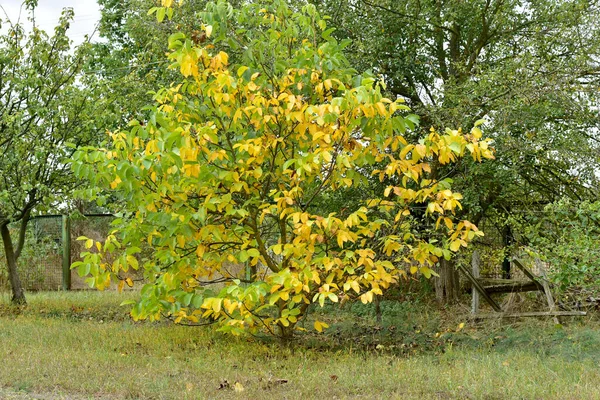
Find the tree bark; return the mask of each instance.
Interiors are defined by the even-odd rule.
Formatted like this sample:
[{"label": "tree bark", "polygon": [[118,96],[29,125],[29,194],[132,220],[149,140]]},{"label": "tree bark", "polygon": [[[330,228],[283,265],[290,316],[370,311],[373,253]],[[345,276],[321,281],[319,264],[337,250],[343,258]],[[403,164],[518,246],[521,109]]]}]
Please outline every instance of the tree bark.
[{"label": "tree bark", "polygon": [[376,296],[374,300],[375,306],[376,321],[377,325],[381,326],[382,324],[382,319],[381,300],[379,296]]},{"label": "tree bark", "polygon": [[7,223],[0,225],[0,233],[3,242],[5,255],[7,261],[8,273],[12,291],[12,303],[20,305],[26,304],[25,294],[22,285],[21,281],[18,275],[17,266],[17,256],[14,249]]},{"label": "tree bark", "polygon": [[443,259],[441,259],[436,272],[440,275],[435,280],[435,289],[437,301],[441,304],[451,304],[457,302],[459,298],[459,291],[460,287],[459,282],[459,275],[458,270],[454,267],[454,262]]}]

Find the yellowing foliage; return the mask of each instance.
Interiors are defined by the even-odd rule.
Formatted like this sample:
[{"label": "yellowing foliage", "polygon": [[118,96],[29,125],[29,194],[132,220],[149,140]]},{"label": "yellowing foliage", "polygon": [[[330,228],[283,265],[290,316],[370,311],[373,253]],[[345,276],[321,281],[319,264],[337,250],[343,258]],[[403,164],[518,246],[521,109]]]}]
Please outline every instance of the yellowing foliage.
[{"label": "yellowing foliage", "polygon": [[[415,124],[402,100],[383,97],[380,85],[370,76],[355,76],[342,55],[343,45],[327,35],[325,23],[308,5],[301,13],[292,12],[283,1],[272,1],[264,11],[251,4],[235,12],[257,28],[244,39],[252,54],[237,60],[219,48],[226,37],[225,26],[219,26],[215,14],[235,11],[219,3],[204,14],[208,37],[211,32],[216,40],[195,44],[179,33],[170,38],[172,67],[182,72],[182,82],[157,92],[157,108],[146,123],[132,122],[129,130],[113,136],[108,147],[79,152],[79,163],[95,163],[93,179],[122,199],[127,213],[113,239],[104,245],[104,252],[125,248],[128,254],[107,268],[97,268],[96,278],[117,275],[124,266],[138,268],[134,255],[145,243],[153,249],[142,265],[150,282],[142,291],[143,299],[131,311],[135,318],[171,317],[178,323],[198,323],[198,318],[218,320],[223,331],[235,333],[263,331],[288,338],[311,303],[338,302],[341,297],[369,302],[408,274],[432,275],[434,264],[481,234],[472,223],[453,220],[454,209],[460,208],[460,194],[452,192],[447,181],[437,181],[431,177],[431,163],[448,164],[469,153],[476,160],[493,156],[478,127],[466,135],[459,130],[431,131],[414,145],[402,135]],[[384,192],[351,211],[322,214],[314,200],[341,188],[359,185],[365,178],[391,182]],[[425,217],[437,221],[436,228],[446,239],[435,242],[424,240],[414,233],[414,207],[426,206]],[[364,176],[365,167],[378,165],[371,176]],[[316,321],[313,327],[320,332],[328,324]],[[218,292],[209,283],[226,283]]]}]

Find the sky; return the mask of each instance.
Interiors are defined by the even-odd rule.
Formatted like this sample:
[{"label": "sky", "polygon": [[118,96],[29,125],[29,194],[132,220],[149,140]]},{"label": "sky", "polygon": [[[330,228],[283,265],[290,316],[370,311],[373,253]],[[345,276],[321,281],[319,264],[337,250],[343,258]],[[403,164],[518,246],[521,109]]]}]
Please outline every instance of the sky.
[{"label": "sky", "polygon": [[[95,0],[38,0],[38,6],[35,13],[36,21],[37,25],[50,33],[56,25],[63,8],[68,7],[73,8],[75,14],[74,19],[68,32],[69,37],[77,44],[83,41],[86,34],[91,35],[100,17],[99,7]],[[6,12],[13,23],[18,19],[21,6],[23,0],[0,0],[0,5]],[[21,21],[27,21],[27,12],[23,9],[21,16]],[[0,19],[6,19],[4,13],[0,8]],[[98,40],[97,33],[94,39]]]}]

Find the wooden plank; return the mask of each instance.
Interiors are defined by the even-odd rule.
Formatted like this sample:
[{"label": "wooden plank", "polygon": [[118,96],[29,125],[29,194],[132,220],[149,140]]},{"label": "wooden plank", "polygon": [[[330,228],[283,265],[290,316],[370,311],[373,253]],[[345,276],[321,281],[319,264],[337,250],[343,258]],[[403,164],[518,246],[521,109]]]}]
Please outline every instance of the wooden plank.
[{"label": "wooden plank", "polygon": [[[472,274],[475,279],[479,279],[480,275],[480,256],[478,250],[474,250],[472,257]],[[480,293],[476,289],[472,289],[472,296],[471,312],[474,316],[478,313],[480,300]]]},{"label": "wooden plank", "polygon": [[528,281],[516,281],[512,283],[508,283],[493,285],[484,285],[485,290],[489,293],[505,293],[522,292],[539,291],[539,287],[534,282]]},{"label": "wooden plank", "polygon": [[482,277],[477,280],[484,286],[509,285],[517,283],[533,283],[532,281],[527,278],[522,279],[518,278],[516,279],[512,279],[492,278]]},{"label": "wooden plank", "polygon": [[495,311],[500,312],[502,311],[501,307],[494,301],[486,291],[482,285],[474,278],[470,271],[463,266],[464,265],[459,265],[459,268],[467,278],[472,284],[474,289],[478,291],[486,301]]},{"label": "wooden plank", "polygon": [[[542,260],[536,259],[535,262],[540,272],[542,279],[542,284],[546,297],[550,312],[557,310],[555,304],[550,288],[549,284],[546,277],[546,272],[545,267],[541,261]],[[555,324],[561,324],[557,316],[556,315],[553,319]]]},{"label": "wooden plank", "polygon": [[[506,279],[490,278],[476,278],[479,283],[489,294],[494,293],[526,292],[529,291],[538,291],[538,286],[533,282],[529,280]],[[465,288],[465,292],[469,292],[470,288]]]},{"label": "wooden plank", "polygon": [[509,314],[500,313],[480,314],[475,317],[477,318],[510,318],[533,317],[556,316],[583,316],[587,315],[587,312],[581,311],[551,311],[546,312],[529,312]]},{"label": "wooden plank", "polygon": [[515,258],[514,260],[513,258],[513,263],[532,281],[537,285],[539,291],[544,291],[543,286],[539,283],[537,279],[519,260]]}]

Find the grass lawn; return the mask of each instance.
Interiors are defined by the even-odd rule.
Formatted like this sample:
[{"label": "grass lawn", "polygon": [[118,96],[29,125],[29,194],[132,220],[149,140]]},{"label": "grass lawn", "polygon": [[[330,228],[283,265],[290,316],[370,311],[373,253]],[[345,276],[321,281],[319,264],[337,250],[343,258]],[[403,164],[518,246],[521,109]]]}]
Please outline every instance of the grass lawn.
[{"label": "grass lawn", "polygon": [[0,398],[18,400],[35,399],[208,399],[219,398],[262,399],[320,399],[325,398],[416,399],[597,399],[600,395],[600,328],[595,321],[575,321],[560,329],[545,321],[530,321],[504,326],[494,323],[483,326],[467,326],[458,332],[442,315],[423,306],[384,304],[384,323],[377,328],[366,308],[327,310],[319,317],[333,323],[327,335],[305,334],[293,349],[251,338],[235,338],[221,335],[212,328],[192,328],[162,323],[133,323],[118,303],[134,294],[87,292],[57,293],[28,294],[29,306],[23,311],[8,307],[6,295],[0,303]]}]

